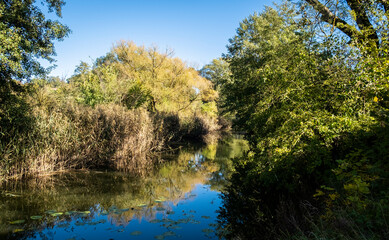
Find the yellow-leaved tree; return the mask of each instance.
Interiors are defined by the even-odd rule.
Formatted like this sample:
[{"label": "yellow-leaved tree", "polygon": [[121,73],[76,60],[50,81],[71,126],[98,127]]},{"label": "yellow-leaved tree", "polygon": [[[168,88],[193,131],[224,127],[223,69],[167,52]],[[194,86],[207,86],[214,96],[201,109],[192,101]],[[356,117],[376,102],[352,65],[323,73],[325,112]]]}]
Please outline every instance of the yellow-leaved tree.
[{"label": "yellow-leaved tree", "polygon": [[215,103],[213,110],[203,106],[216,100],[217,96],[217,92],[213,90],[212,83],[208,80],[200,76],[195,69],[187,66],[187,64],[178,58],[174,58],[172,50],[166,50],[162,52],[155,46],[148,48],[144,46],[138,46],[132,42],[122,41],[115,45],[107,55],[98,59],[92,68],[84,63],[79,66],[74,76],[70,79],[70,83],[76,86],[79,91],[77,98],[80,101],[92,106],[99,103],[112,102],[125,105],[130,109],[141,108],[146,108],[152,112],[180,113],[182,115],[187,116],[202,112],[214,117],[217,110]]}]

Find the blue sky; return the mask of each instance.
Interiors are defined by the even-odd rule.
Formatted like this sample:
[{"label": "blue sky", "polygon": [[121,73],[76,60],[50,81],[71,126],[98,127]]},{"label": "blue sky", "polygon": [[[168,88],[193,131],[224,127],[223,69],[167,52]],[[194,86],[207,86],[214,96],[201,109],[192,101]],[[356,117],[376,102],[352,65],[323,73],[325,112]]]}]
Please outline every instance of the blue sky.
[{"label": "blue sky", "polygon": [[83,61],[90,63],[95,59],[106,54],[117,41],[124,40],[134,41],[138,45],[156,45],[162,50],[169,48],[173,49],[176,57],[183,59],[191,66],[199,68],[225,53],[229,38],[233,37],[240,21],[256,11],[259,12],[263,10],[265,5],[271,6],[272,2],[268,0],[199,0],[195,1],[179,0],[65,0],[66,4],[63,9],[63,18],[59,20],[70,27],[72,34],[62,42],[56,42],[55,46],[57,54],[56,61],[57,68],[52,71],[51,75],[66,78],[70,77],[73,73],[76,65]]}]

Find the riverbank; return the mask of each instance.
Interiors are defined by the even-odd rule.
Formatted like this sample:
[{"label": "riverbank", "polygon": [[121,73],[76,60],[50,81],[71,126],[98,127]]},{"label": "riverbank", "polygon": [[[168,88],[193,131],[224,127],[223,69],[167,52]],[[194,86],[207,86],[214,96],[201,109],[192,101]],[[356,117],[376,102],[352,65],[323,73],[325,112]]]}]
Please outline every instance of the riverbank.
[{"label": "riverbank", "polygon": [[28,131],[19,134],[8,142],[2,141],[0,154],[2,159],[0,166],[1,170],[0,177],[1,181],[6,181],[10,179],[17,179],[29,176],[35,176],[47,174],[51,172],[79,169],[104,169],[124,171],[140,174],[152,164],[154,155],[169,148],[170,144],[185,141],[207,141],[219,128],[215,120],[208,118],[204,115],[194,115],[190,117],[184,117],[177,114],[151,113],[144,109],[131,110],[115,104],[99,105],[93,108],[70,102],[65,103],[56,101],[47,96],[43,104],[39,98],[32,98],[28,100],[31,105],[31,112]]}]

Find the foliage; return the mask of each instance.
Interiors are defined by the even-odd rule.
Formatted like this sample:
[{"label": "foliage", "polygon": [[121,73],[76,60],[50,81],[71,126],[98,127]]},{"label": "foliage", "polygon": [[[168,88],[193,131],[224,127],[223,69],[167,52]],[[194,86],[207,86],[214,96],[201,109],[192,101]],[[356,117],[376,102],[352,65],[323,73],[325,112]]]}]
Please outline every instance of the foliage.
[{"label": "foliage", "polygon": [[[23,1],[19,0],[13,1],[2,1],[0,5],[0,47],[0,77],[1,83],[3,86],[5,81],[11,81],[11,79],[16,79],[23,80],[30,77],[34,74],[40,74],[45,72],[39,63],[37,58],[42,58],[51,62],[54,60],[50,57],[55,55],[53,40],[61,40],[68,35],[70,31],[68,27],[55,20],[46,19],[44,15],[34,0]],[[61,17],[61,11],[64,4],[63,0],[48,0],[41,2],[47,4],[49,12],[55,12],[58,17]]]},{"label": "foliage", "polygon": [[[377,49],[384,47],[383,42],[385,39],[385,24],[387,24],[387,19],[389,8],[389,3],[385,0],[365,0],[361,1],[357,0],[337,1],[330,0],[323,3],[318,0],[302,0],[303,9],[309,6],[314,9],[315,15],[320,14],[321,22],[313,21],[317,24],[320,25],[331,33],[336,29],[338,30],[355,42],[359,44],[368,45],[373,52]],[[304,9],[303,12],[307,13]],[[310,20],[309,18],[304,20]]]},{"label": "foliage", "polygon": [[[105,56],[96,60],[92,67],[83,62],[78,66],[73,77],[67,83],[56,78],[43,78],[33,79],[29,84],[19,85],[24,88],[28,85],[29,89],[23,96],[22,101],[13,100],[14,109],[29,111],[28,118],[17,117],[22,126],[29,126],[28,130],[22,133],[8,131],[7,140],[0,143],[1,166],[3,170],[0,174],[1,181],[32,175],[62,170],[85,168],[97,169],[102,168],[136,172],[150,165],[152,155],[170,144],[184,140],[209,141],[206,136],[218,130],[217,119],[217,110],[214,102],[215,98],[211,83],[198,75],[197,71],[187,67],[182,61],[157,52],[155,48],[146,49],[130,43],[122,43]],[[15,128],[16,124],[10,124],[9,127]],[[11,116],[18,116],[14,112]]]},{"label": "foliage", "polygon": [[205,78],[209,80],[213,83],[215,89],[216,89],[221,92],[221,88],[229,81],[231,73],[229,67],[229,65],[224,59],[221,58],[217,59],[213,59],[211,63],[206,65],[200,70],[200,74]]},{"label": "foliage", "polygon": [[[27,1],[16,0],[12,1],[1,1],[0,4],[0,107],[0,141],[5,143],[10,139],[19,134],[29,131],[32,126],[28,103],[26,103],[25,98],[26,87],[19,82],[30,79],[34,75],[40,75],[46,72],[44,68],[39,64],[38,59],[44,59],[53,62],[52,56],[55,55],[53,41],[62,39],[67,36],[70,31],[68,27],[55,20],[46,19],[43,13],[34,1],[30,0]],[[61,17],[61,9],[65,2],[61,0],[40,1],[46,4],[49,12],[55,12],[58,17]]]},{"label": "foliage", "polygon": [[206,65],[200,70],[200,74],[205,78],[209,80],[213,83],[213,88],[219,95],[216,102],[217,107],[219,114],[219,121],[220,125],[226,125],[222,127],[229,128],[228,124],[233,121],[235,115],[227,110],[227,106],[223,106],[226,104],[226,96],[228,96],[228,89],[227,87],[231,80],[231,73],[229,65],[222,57],[218,59],[214,59],[211,63]]},{"label": "foliage", "polygon": [[[312,211],[319,211],[329,223],[340,216],[336,211],[345,207],[349,215],[354,211],[358,219],[347,229],[362,228],[365,236],[383,237],[389,233],[382,229],[385,216],[378,213],[376,204],[387,197],[385,189],[388,169],[387,152],[389,142],[385,134],[387,122],[386,112],[387,54],[385,39],[380,44],[380,49],[368,42],[356,40],[349,46],[342,36],[335,34],[323,38],[319,36],[320,29],[310,27],[305,14],[298,14],[290,4],[282,4],[277,9],[267,8],[263,13],[251,15],[240,24],[235,37],[231,39],[225,59],[230,67],[231,77],[229,82],[224,83],[225,106],[237,116],[236,124],[247,131],[250,142],[250,152],[246,157],[236,161],[236,172],[232,178],[232,184],[224,195],[225,206],[221,211],[221,222],[229,237],[237,236],[244,238],[262,237],[277,238],[282,232],[292,234],[298,231],[309,231],[312,222],[318,221],[320,214],[313,217]],[[373,222],[372,215],[382,217]],[[306,208],[307,202],[313,207]],[[380,34],[386,33],[382,28]]]},{"label": "foliage", "polygon": [[155,116],[156,122],[163,121],[162,131],[167,142],[178,142],[184,139],[196,139],[203,140],[204,136],[218,129],[217,117],[218,113],[215,102],[218,96],[216,91],[212,87],[212,83],[199,75],[197,71],[187,66],[180,59],[172,57],[172,52],[167,50],[163,53],[159,52],[157,47],[136,46],[133,42],[120,42],[106,55],[96,60],[93,66],[83,63],[78,66],[73,77],[69,79],[69,88],[76,101],[93,107],[102,104],[112,103],[124,106],[130,109],[145,109]]},{"label": "foliage", "polygon": [[195,70],[186,66],[181,60],[172,57],[172,52],[167,50],[166,52],[160,53],[157,47],[153,47],[147,48],[143,46],[137,46],[131,42],[118,42],[106,56],[98,59],[92,68],[85,63],[81,63],[75,74],[69,81],[78,91],[78,100],[88,105],[94,106],[94,104],[112,102],[124,105],[130,108],[146,108],[150,111],[166,112],[168,113],[177,112],[181,112],[185,115],[190,115],[201,110],[202,102],[211,102],[215,99],[211,83],[205,79],[199,76]]}]

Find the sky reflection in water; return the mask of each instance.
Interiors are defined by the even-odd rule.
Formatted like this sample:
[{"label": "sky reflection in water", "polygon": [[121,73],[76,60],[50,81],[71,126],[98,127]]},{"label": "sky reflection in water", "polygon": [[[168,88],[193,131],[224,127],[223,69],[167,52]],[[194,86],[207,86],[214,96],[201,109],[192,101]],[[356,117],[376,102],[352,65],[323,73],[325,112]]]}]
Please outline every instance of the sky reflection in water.
[{"label": "sky reflection in water", "polygon": [[216,223],[217,213],[221,203],[219,192],[226,183],[226,179],[232,171],[231,158],[240,156],[247,147],[246,143],[240,139],[232,138],[216,144],[200,147],[190,147],[181,149],[178,153],[170,156],[171,160],[167,161],[145,177],[135,177],[123,173],[83,172],[62,174],[44,179],[36,179],[27,183],[15,183],[11,186],[4,186],[0,199],[0,238],[17,239],[171,239],[217,239],[217,227]]}]

